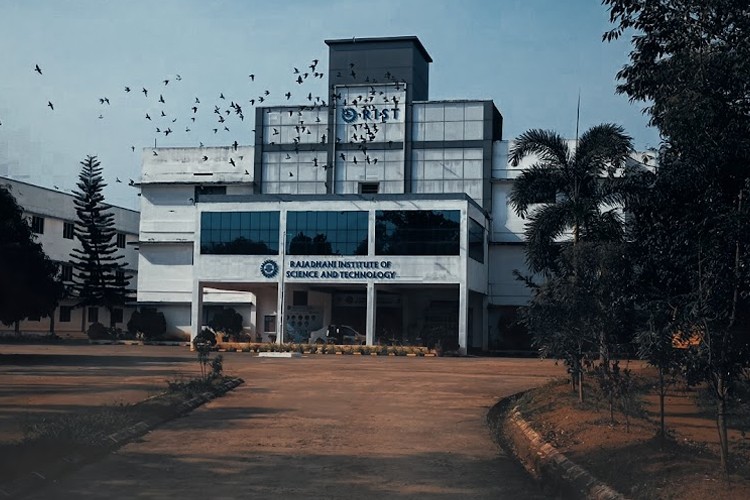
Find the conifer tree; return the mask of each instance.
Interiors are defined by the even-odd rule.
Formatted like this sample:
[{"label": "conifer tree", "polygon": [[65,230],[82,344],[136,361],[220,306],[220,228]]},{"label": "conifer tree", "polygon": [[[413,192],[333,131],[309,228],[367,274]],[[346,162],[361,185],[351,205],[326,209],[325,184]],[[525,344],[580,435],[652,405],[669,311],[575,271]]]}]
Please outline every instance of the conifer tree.
[{"label": "conifer tree", "polygon": [[95,156],[89,156],[81,162],[82,168],[74,195],[74,202],[78,219],[75,225],[75,236],[81,246],[71,253],[74,263],[74,288],[79,298],[78,307],[103,306],[109,310],[111,319],[113,309],[124,305],[127,295],[127,286],[130,279],[124,273],[123,255],[117,255],[117,247],[114,214],[104,200],[103,189],[106,185],[102,176],[102,167]]}]

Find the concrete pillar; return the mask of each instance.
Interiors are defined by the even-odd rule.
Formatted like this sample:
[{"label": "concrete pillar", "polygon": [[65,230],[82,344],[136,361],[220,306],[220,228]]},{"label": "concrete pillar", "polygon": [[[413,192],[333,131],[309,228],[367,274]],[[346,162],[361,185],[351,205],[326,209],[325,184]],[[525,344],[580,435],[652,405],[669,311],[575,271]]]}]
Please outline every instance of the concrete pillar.
[{"label": "concrete pillar", "polygon": [[285,325],[285,285],[281,279],[277,287],[277,328],[276,343],[281,344],[285,335],[284,331]]},{"label": "concrete pillar", "polygon": [[367,296],[366,327],[366,345],[374,345],[376,322],[376,290],[373,282],[367,282]]},{"label": "concrete pillar", "polygon": [[459,300],[458,323],[458,333],[459,353],[464,356],[467,352],[468,314],[468,287],[463,281],[459,285]]},{"label": "concrete pillar", "polygon": [[482,295],[481,307],[482,349],[485,352],[489,350],[489,334],[490,330],[489,326],[488,305],[488,295]]},{"label": "concrete pillar", "polygon": [[193,285],[191,307],[191,342],[200,332],[203,320],[202,316],[203,308],[203,286],[197,279]]}]

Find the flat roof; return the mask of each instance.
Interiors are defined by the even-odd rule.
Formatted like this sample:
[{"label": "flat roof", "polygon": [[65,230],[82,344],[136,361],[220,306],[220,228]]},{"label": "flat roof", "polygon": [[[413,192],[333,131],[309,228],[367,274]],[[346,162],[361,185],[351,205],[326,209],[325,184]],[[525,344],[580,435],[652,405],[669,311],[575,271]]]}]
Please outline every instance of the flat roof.
[{"label": "flat roof", "polygon": [[428,63],[434,62],[417,36],[396,36],[392,37],[369,37],[361,38],[353,37],[349,39],[333,39],[325,40],[325,43],[329,46],[362,43],[377,43],[400,42],[409,42],[414,43]]}]

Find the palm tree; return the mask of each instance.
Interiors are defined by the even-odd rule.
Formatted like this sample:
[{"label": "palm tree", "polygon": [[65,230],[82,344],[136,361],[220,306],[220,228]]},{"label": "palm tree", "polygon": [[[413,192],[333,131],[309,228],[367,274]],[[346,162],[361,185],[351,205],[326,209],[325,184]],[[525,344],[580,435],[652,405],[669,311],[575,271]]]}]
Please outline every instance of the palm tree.
[{"label": "palm tree", "polygon": [[555,132],[536,129],[529,130],[517,138],[510,151],[509,160],[514,167],[526,156],[535,155],[538,160],[515,180],[510,196],[510,201],[517,215],[529,220],[525,230],[527,245],[527,263],[532,272],[552,272],[555,268],[555,261],[560,249],[559,241],[568,235],[567,242],[576,245],[580,241],[616,241],[622,238],[623,233],[621,216],[617,208],[623,194],[619,180],[615,175],[633,151],[632,140],[620,125],[602,124],[591,128],[584,133],[572,151],[568,142]]}]

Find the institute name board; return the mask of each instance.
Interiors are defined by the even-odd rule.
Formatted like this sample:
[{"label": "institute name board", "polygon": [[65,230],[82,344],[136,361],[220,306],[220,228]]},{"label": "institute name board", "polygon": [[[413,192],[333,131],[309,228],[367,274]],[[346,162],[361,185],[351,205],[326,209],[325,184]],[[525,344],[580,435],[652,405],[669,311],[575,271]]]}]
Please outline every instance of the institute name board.
[{"label": "institute name board", "polygon": [[392,260],[369,260],[365,261],[340,259],[326,259],[324,260],[290,260],[288,268],[283,276],[290,279],[350,280],[354,281],[373,280],[394,280],[398,275],[392,268]]}]

